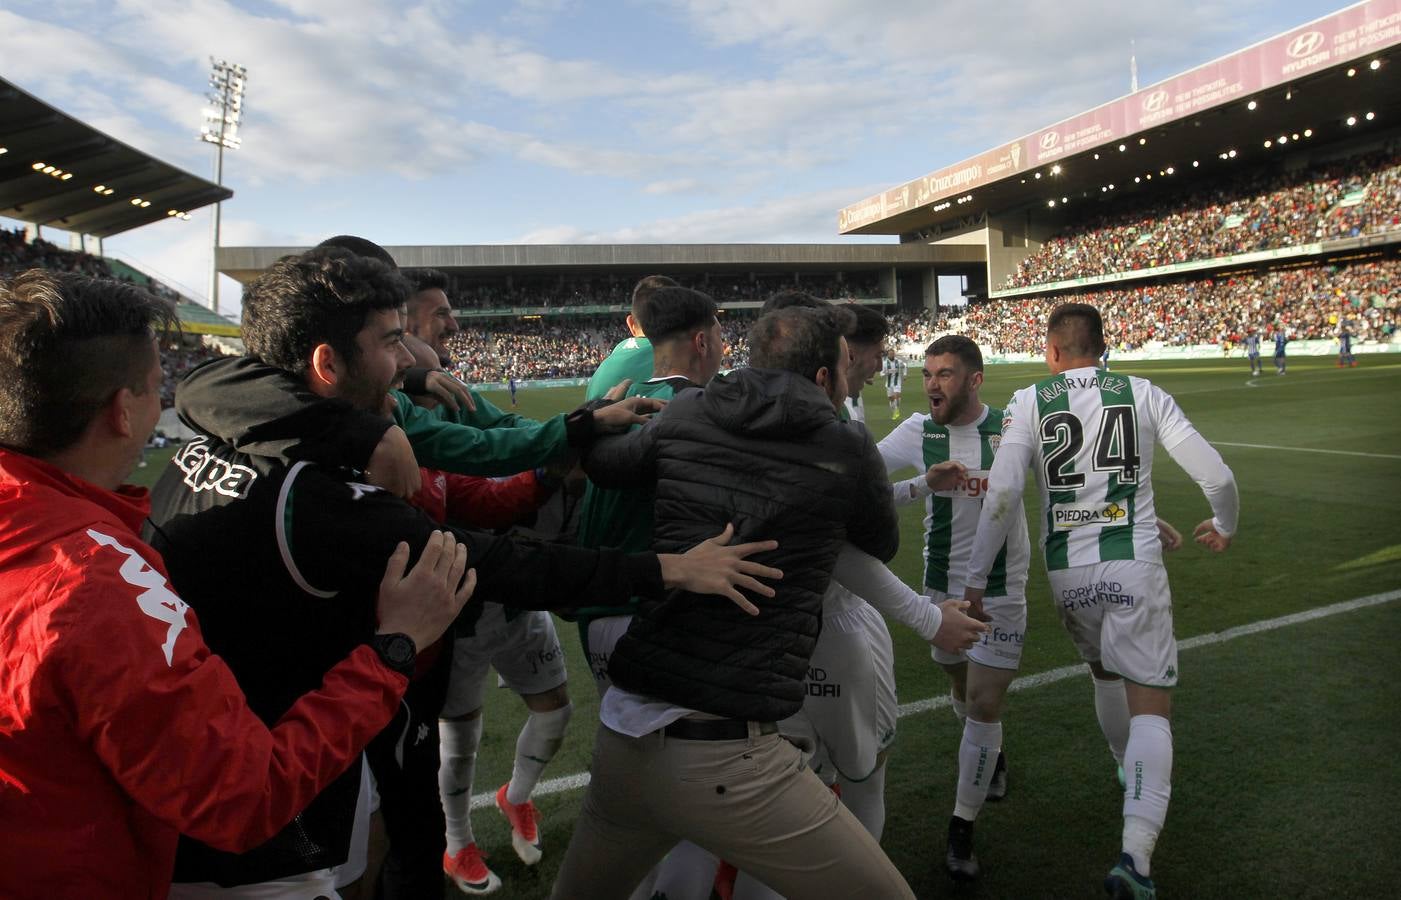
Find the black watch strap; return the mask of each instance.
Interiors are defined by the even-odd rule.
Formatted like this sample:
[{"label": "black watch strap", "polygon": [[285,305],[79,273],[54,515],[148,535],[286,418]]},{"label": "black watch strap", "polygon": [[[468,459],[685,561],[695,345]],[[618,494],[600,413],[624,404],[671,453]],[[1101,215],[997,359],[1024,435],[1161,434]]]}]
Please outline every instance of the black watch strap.
[{"label": "black watch strap", "polygon": [[408,677],[412,677],[415,667],[417,649],[415,643],[408,635],[401,633],[375,634],[368,642],[386,666]]}]

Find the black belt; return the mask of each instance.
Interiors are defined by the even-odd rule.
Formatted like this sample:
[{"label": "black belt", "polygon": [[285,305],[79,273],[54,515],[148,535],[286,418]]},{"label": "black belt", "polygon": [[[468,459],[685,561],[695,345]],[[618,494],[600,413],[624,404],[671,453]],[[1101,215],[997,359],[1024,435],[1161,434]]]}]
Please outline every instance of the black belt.
[{"label": "black belt", "polygon": [[[681,718],[664,727],[662,731],[668,737],[684,740],[703,741],[722,741],[743,740],[749,737],[749,722],[744,720],[728,719],[709,719]],[[775,722],[757,722],[759,733],[764,735],[778,733],[778,727]]]}]

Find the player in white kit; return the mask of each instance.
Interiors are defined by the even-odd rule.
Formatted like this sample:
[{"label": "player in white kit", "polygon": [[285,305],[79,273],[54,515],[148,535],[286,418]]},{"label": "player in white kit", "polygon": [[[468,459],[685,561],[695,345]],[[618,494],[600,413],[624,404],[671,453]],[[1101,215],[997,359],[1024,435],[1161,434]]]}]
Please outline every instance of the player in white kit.
[{"label": "player in white kit", "polygon": [[[975,342],[961,335],[948,335],[928,346],[921,377],[931,413],[912,415],[877,445],[891,473],[912,465],[920,474],[896,485],[896,504],[925,501],[925,591],[935,602],[961,596],[991,466],[1001,441],[1003,411],[984,405],[978,397],[983,378],[983,358]],[[980,642],[966,652],[948,653],[935,647],[933,657],[950,676],[952,706],[964,730],[958,753],[959,776],[956,801],[950,824],[945,863],[950,876],[960,879],[976,879],[980,868],[972,850],[973,824],[985,801],[1005,795],[1005,762],[1002,756],[1002,709],[1006,691],[1019,666],[1026,624],[1025,587],[1031,549],[1024,516],[1012,521],[990,576],[983,608],[991,626]],[[955,475],[950,489],[934,490],[940,472]],[[990,791],[996,781],[1001,789]]]},{"label": "player in white kit", "polygon": [[[1214,514],[1195,528],[1197,542],[1218,553],[1228,548],[1237,526],[1238,500],[1233,475],[1214,448],[1195,430],[1171,396],[1142,378],[1104,372],[1095,366],[1104,346],[1102,319],[1095,307],[1071,302],[1054,309],[1048,320],[1046,358],[1052,376],[1013,395],[992,470],[966,581],[965,597],[975,610],[983,601],[989,575],[1008,530],[1021,521],[1026,467],[1033,466],[1042,498],[1042,540],[1054,602],[1064,626],[1095,676],[1097,709],[1107,739],[1129,775],[1123,803],[1122,854],[1105,879],[1106,891],[1115,898],[1154,898],[1149,862],[1167,811],[1172,763],[1171,692],[1178,674],[1168,581],[1162,561],[1151,480],[1154,450],[1157,443],[1200,485]],[[1100,683],[1121,685],[1130,719],[1125,730],[1113,718],[1115,704],[1101,696]]]},{"label": "player in white kit", "polygon": [[885,379],[887,393],[892,415],[892,420],[899,420],[901,413],[900,404],[903,381],[907,367],[905,362],[897,357],[896,351],[891,350],[888,354],[882,366],[882,373]]}]

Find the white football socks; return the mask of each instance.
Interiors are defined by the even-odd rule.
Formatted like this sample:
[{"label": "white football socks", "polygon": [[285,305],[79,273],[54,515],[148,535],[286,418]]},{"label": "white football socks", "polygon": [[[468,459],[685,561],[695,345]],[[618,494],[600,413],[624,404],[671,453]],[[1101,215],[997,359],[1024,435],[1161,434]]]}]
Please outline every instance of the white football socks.
[{"label": "white football socks", "polygon": [[950,696],[951,708],[962,726],[967,720],[967,705],[966,700],[959,699],[953,692],[951,687]]},{"label": "white football socks", "polygon": [[1171,790],[1171,773],[1173,753],[1170,721],[1162,716],[1140,715],[1132,717],[1124,764],[1127,782],[1124,805],[1123,851],[1131,855],[1138,872],[1146,877],[1150,872],[1150,860],[1156,841],[1165,821]]},{"label": "white football socks", "polygon": [[959,773],[954,815],[967,821],[975,821],[985,802],[1002,744],[1003,730],[1000,722],[984,723],[969,718],[965,721],[963,734],[959,750]]},{"label": "white football socks", "polygon": [[572,714],[572,704],[567,703],[558,709],[546,712],[531,711],[518,737],[513,772],[506,793],[506,801],[514,805],[528,801],[545,768],[561,746],[567,725]]},{"label": "white football socks", "polygon": [[1116,762],[1120,765],[1124,765],[1125,749],[1129,738],[1130,720],[1124,681],[1120,679],[1113,680],[1092,678],[1095,692],[1095,706],[1098,722]]},{"label": "white football socks", "polygon": [[470,816],[471,793],[478,748],[483,730],[483,721],[480,715],[473,719],[464,721],[439,720],[440,752],[439,784],[446,825],[447,854],[453,856],[475,841]]}]

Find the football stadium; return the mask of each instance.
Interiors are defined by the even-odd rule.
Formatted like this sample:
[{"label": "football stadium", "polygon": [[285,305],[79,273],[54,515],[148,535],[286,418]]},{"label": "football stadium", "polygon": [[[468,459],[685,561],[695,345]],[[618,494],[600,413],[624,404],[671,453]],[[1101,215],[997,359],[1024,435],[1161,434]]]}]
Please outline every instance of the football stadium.
[{"label": "football stadium", "polygon": [[[52,476],[10,476],[34,429],[5,426],[0,519],[13,537],[53,543],[57,563],[0,545],[0,571],[16,601],[0,606],[0,633],[12,651],[0,692],[0,896],[102,896],[94,882],[13,874],[42,856],[41,846],[61,846],[65,855],[104,832],[66,808],[53,832],[70,834],[60,845],[24,837],[28,804],[73,769],[83,795],[123,796],[130,807],[94,803],[142,864],[161,870],[110,896],[437,897],[494,893],[511,898],[561,897],[562,885],[592,881],[578,896],[722,899],[778,897],[731,860],[678,841],[678,847],[637,885],[610,886],[607,859],[565,861],[567,849],[600,813],[591,790],[598,734],[629,718],[605,709],[589,673],[609,669],[590,623],[637,612],[637,623],[671,617],[695,630],[700,615],[676,599],[706,592],[669,579],[665,602],[633,599],[609,613],[525,594],[557,577],[593,590],[608,575],[571,574],[587,562],[566,545],[663,551],[669,520],[719,502],[666,491],[687,481],[653,456],[627,458],[656,483],[626,502],[645,504],[643,547],[598,538],[613,480],[593,482],[573,463],[612,443],[663,432],[667,411],[627,438],[575,440],[585,418],[603,433],[600,380],[649,323],[681,315],[637,299],[642,281],[667,276],[654,295],[697,303],[716,330],[650,331],[651,347],[689,346],[721,379],[777,367],[766,318],[820,322],[850,348],[879,347],[849,399],[818,383],[882,450],[908,433],[925,442],[921,465],[887,469],[888,480],[931,497],[901,504],[897,486],[898,551],[886,563],[902,584],[926,595],[964,583],[947,575],[942,589],[927,572],[940,558],[948,569],[951,550],[931,536],[938,501],[973,499],[972,525],[981,540],[990,517],[982,499],[1003,437],[1031,404],[1051,461],[1078,439],[1052,427],[1048,335],[1066,326],[1056,311],[1077,303],[1100,311],[1104,341],[1094,347],[1106,415],[1111,392],[1152,384],[1175,405],[1233,475],[1240,529],[1232,536],[1205,479],[1164,441],[1149,488],[1136,477],[1140,451],[1125,432],[1105,439],[1103,422],[1094,470],[1106,475],[1110,500],[1147,504],[1181,535],[1163,555],[1174,647],[1165,685],[1098,661],[1127,680],[1133,721],[1157,717],[1133,697],[1167,696],[1172,685],[1166,777],[1146,776],[1129,708],[1122,715],[1129,745],[1109,745],[1104,695],[1062,621],[1071,621],[1064,546],[1043,549],[1043,492],[1027,483],[1012,519],[1030,525],[1024,617],[993,620],[981,643],[1017,646],[1012,665],[979,665],[1006,674],[992,755],[970,743],[973,694],[953,696],[937,643],[880,605],[847,595],[888,625],[889,660],[863,645],[848,671],[792,650],[740,637],[739,652],[797,654],[804,710],[844,693],[862,698],[849,706],[863,718],[867,669],[893,673],[889,720],[880,724],[875,770],[847,771],[836,747],[811,721],[795,740],[810,751],[814,732],[821,751],[801,763],[837,792],[915,897],[1387,897],[1401,874],[1401,3],[1365,0],[834,210],[833,241],[821,244],[764,243],[422,245],[396,240],[392,231],[309,246],[218,246],[214,268],[243,289],[243,320],[217,314],[189,291],[102,251],[104,239],[230,200],[237,192],[168,164],[27,92],[0,69],[0,329],[14,331],[21,272],[44,270],[54,279],[89,277],[157,298],[178,327],[160,329],[155,435],[141,447],[130,482],[153,489],[144,540],[168,557],[159,567],[106,535],[133,603],[159,623],[157,668],[178,669],[187,602],[212,653],[230,660],[207,730],[183,730],[151,706],[172,707],[209,682],[128,702],[61,695],[76,708],[97,705],[61,727],[33,724],[47,710],[64,708],[40,678],[48,665],[82,669],[83,660],[45,656],[60,616],[36,621],[29,590],[51,566],[70,563],[48,519],[84,520],[66,505],[42,516],[20,507],[29,486]],[[401,493],[436,521],[517,538],[533,571],[505,602],[550,612],[518,612],[508,604],[451,633],[433,654],[411,642],[377,722],[397,718],[351,741],[355,718],[372,712],[368,699],[307,729],[279,758],[277,729],[298,727],[297,696],[257,668],[286,653],[317,656],[311,692],[346,652],[309,653],[248,616],[284,616],[288,631],[322,626],[350,648],[369,640],[386,667],[395,650],[370,638],[369,607],[338,606],[319,580],[384,569],[353,558],[375,528],[344,519],[332,493],[295,508],[291,479],[310,470],[342,472],[358,502],[404,506]],[[247,356],[297,310],[263,304],[310,265],[354,270],[361,281],[332,287],[339,303],[358,290],[398,291],[400,307],[380,303],[390,344],[408,329],[418,392],[397,393],[390,436],[403,435],[418,492],[377,480],[387,470],[384,389],[350,426],[338,424],[351,406],[334,385],[336,364],[315,355],[288,388],[279,363]],[[195,763],[156,779],[146,751],[114,745],[135,731],[151,745],[225,746],[243,732],[226,731],[216,715],[240,709],[271,769],[308,768],[296,785],[304,805],[282,810],[275,800],[217,803],[242,792],[229,772],[265,763],[235,754],[216,788],[182,800],[181,789],[208,775]],[[934,405],[947,402],[936,363],[956,348],[952,335],[975,341],[985,365],[975,398],[1005,417],[967,473],[981,489],[934,487],[934,465],[949,463],[954,441]],[[793,738],[785,720],[715,712],[668,694],[675,672],[639,666],[616,673],[612,689],[700,716],[664,720],[658,745],[726,744],[707,735],[738,724],[737,743],[776,731]],[[682,773],[674,805],[738,793],[729,773],[758,767],[747,751],[725,762],[725,772]],[[781,805],[761,795],[749,812],[732,814],[718,828],[740,844],[751,830],[805,832],[804,823],[779,822]],[[427,415],[418,406],[472,402],[478,407],[445,420],[487,438],[441,436],[422,441],[410,423]],[[862,892],[843,887],[860,878],[806,866],[829,890],[789,898],[905,896],[875,882]],[[656,354],[658,392],[633,383],[626,396],[669,398],[681,410],[691,376],[661,376],[670,352]],[[266,553],[236,509],[258,498],[257,481],[281,483],[268,497]],[[751,513],[748,496],[786,483],[755,460],[731,512],[741,524]],[[17,373],[48,344],[0,334],[0,363]],[[1124,816],[1146,822],[1138,803],[1162,793],[1147,841],[1151,882]],[[62,364],[82,373],[122,367],[83,356],[109,352],[108,338],[87,338]],[[280,418],[268,422],[215,410],[220,396],[274,405]],[[241,601],[261,590],[260,569],[278,570],[298,599]],[[716,471],[750,432],[688,460],[689,472]],[[220,535],[237,553],[178,561],[191,545]],[[681,673],[712,689],[731,657]],[[1107,580],[1089,590],[1106,606],[1135,604]],[[100,409],[78,387],[64,388],[64,410]],[[458,666],[470,641],[475,675],[458,697]],[[445,478],[447,448],[480,456]],[[429,888],[405,874],[431,848]],[[318,514],[323,548],[296,543]],[[1112,554],[1102,533],[1097,565],[1145,560]],[[837,492],[829,504],[845,515],[865,501]],[[1057,462],[1032,463],[1041,482],[1062,478]],[[5,398],[0,416],[19,416],[34,400]],[[885,325],[873,344],[859,335],[874,314]],[[603,767],[626,786],[643,768]],[[950,815],[970,823],[956,854]],[[429,293],[436,318],[419,320],[415,304]],[[534,456],[547,431],[563,453]],[[844,236],[884,235],[897,241],[860,244]],[[336,793],[345,814],[326,813],[325,796]],[[875,784],[877,814],[858,809]],[[702,647],[745,631],[695,638]],[[479,564],[498,565],[503,540]],[[100,678],[75,681],[101,695]],[[1211,552],[1211,538],[1224,539],[1225,552]]]}]

